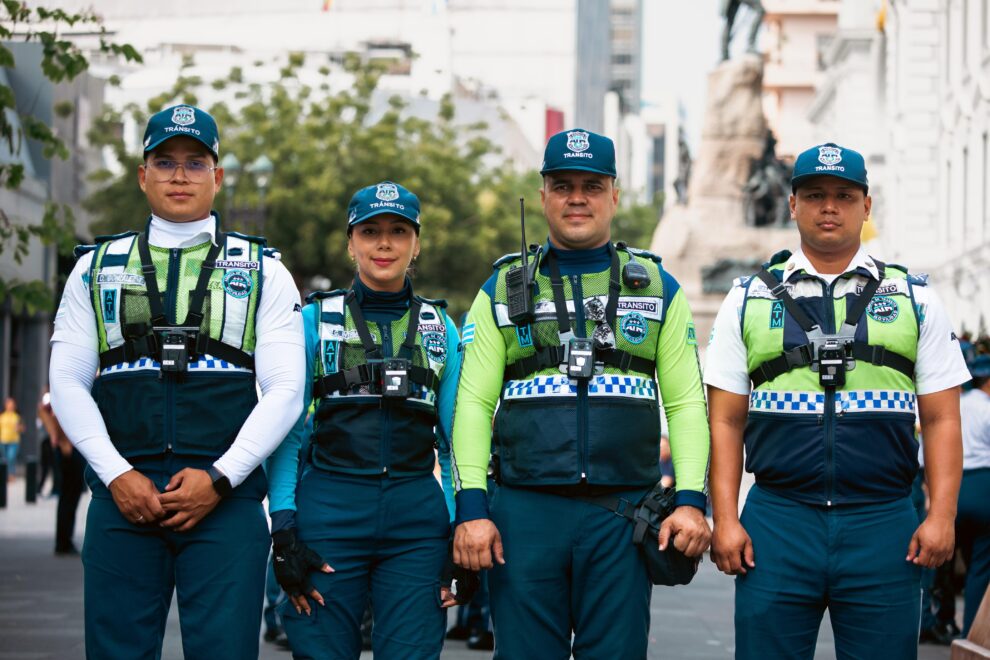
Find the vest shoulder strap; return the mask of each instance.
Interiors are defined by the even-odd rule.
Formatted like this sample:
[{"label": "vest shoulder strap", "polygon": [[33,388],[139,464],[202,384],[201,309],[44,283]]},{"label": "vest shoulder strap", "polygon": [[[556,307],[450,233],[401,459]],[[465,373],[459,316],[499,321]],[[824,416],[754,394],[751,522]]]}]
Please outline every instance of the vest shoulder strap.
[{"label": "vest shoulder strap", "polygon": [[329,291],[316,291],[312,292],[306,296],[305,300],[307,304],[338,296],[343,296],[348,293],[348,289],[337,289]]}]

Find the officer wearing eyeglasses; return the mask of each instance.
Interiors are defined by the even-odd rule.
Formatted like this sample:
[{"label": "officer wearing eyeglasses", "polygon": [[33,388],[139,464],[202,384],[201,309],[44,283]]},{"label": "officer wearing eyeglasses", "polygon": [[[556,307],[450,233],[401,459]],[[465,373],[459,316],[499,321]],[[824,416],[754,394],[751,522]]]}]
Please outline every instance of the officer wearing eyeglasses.
[{"label": "officer wearing eyeglasses", "polygon": [[52,404],[70,440],[88,462],[87,478],[92,490],[84,543],[86,652],[89,658],[158,658],[173,591],[177,594],[185,658],[256,658],[270,538],[262,505],[268,487],[261,465],[295,422],[305,365],[299,296],[289,273],[260,238],[223,231],[211,206],[224,178],[218,166],[219,134],[212,116],[197,108],[181,104],[151,116],[147,127],[138,181],[152,212],[144,231],[99,238],[97,244],[76,250],[80,257],[69,279],[55,320],[50,373]]},{"label": "officer wearing eyeglasses", "polygon": [[[463,331],[464,356],[453,427],[454,476],[456,492],[455,562],[469,569],[490,568],[491,607],[498,657],[507,658],[646,657],[651,584],[627,521],[587,499],[611,493],[634,503],[659,480],[660,414],[658,395],[663,399],[676,471],[678,508],[664,523],[657,542],[664,547],[669,543],[693,557],[707,549],[711,535],[704,515],[709,437],[693,322],[684,293],[656,256],[611,240],[611,225],[619,201],[613,141],[589,131],[576,129],[553,135],[545,148],[540,195],[549,230],[548,242],[530,253],[526,270],[519,254],[502,257],[476,298]],[[486,489],[487,466],[494,450],[499,488],[490,500]]]}]

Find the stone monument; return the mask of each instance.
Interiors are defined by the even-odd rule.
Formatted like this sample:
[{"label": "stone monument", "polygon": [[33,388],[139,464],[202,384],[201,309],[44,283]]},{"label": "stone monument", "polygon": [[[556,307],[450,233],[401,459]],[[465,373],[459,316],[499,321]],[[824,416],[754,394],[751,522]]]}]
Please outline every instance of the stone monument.
[{"label": "stone monument", "polygon": [[747,183],[754,177],[754,167],[765,161],[768,131],[762,107],[762,57],[757,54],[747,54],[740,58],[721,62],[709,75],[707,99],[700,145],[692,169],[687,205],[675,205],[664,216],[653,236],[651,249],[663,258],[663,264],[680,282],[691,305],[700,342],[704,346],[719,307],[734,277],[753,274],[774,252],[795,246],[798,240],[796,229],[773,222],[758,226],[746,224]]}]

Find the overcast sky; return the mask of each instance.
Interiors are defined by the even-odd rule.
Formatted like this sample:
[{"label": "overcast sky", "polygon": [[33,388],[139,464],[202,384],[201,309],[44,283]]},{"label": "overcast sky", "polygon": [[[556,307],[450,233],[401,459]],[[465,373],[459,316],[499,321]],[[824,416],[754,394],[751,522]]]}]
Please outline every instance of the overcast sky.
[{"label": "overcast sky", "polygon": [[707,75],[719,61],[719,46],[722,24],[719,14],[719,0],[643,0],[643,101],[662,103],[672,94],[680,98],[686,110],[688,139],[693,152],[699,143],[707,82]]}]

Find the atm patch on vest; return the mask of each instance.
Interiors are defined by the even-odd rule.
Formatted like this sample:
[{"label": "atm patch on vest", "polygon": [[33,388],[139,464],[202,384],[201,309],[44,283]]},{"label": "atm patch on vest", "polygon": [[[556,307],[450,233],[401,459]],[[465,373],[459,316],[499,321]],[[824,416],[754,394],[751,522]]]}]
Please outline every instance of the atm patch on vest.
[{"label": "atm patch on vest", "polygon": [[687,332],[687,345],[697,345],[697,341],[696,332],[695,328],[694,323],[688,323]]},{"label": "atm patch on vest", "polygon": [[629,312],[623,316],[620,322],[620,330],[624,338],[629,342],[633,344],[639,344],[646,340],[648,332],[648,327],[647,322],[644,316],[637,312]]},{"label": "atm patch on vest", "polygon": [[337,359],[338,343],[334,341],[325,341],[323,348],[323,365],[324,373],[333,373],[337,371]]},{"label": "atm patch on vest", "polygon": [[423,346],[430,360],[434,362],[445,362],[447,350],[446,343],[446,339],[444,335],[438,332],[428,332],[422,335]]},{"label": "atm patch on vest", "polygon": [[118,290],[116,289],[110,289],[102,291],[102,307],[104,323],[116,323],[117,309],[116,305]]},{"label": "atm patch on vest", "polygon": [[[517,341],[521,347],[531,347],[533,346],[531,325],[528,324],[524,326],[516,326]],[[473,340],[473,331],[470,338]]]},{"label": "atm patch on vest", "polygon": [[216,268],[231,269],[254,270],[259,270],[259,261],[229,260],[217,260],[215,263]]},{"label": "atm patch on vest", "polygon": [[769,326],[770,329],[779,329],[783,328],[784,309],[783,302],[779,300],[774,300],[771,306]]},{"label": "atm patch on vest", "polygon": [[223,287],[225,292],[232,297],[238,299],[242,299],[249,296],[253,287],[253,282],[248,272],[240,269],[227,271],[223,278]]},{"label": "atm patch on vest", "polygon": [[143,275],[131,273],[123,273],[119,272],[111,273],[105,273],[101,271],[97,275],[96,281],[98,285],[109,284],[125,284],[139,286],[145,286],[145,279]]},{"label": "atm patch on vest", "polygon": [[878,322],[883,323],[892,323],[898,318],[899,310],[897,303],[892,298],[885,296],[877,296],[872,299],[868,305],[866,310],[869,317]]}]

